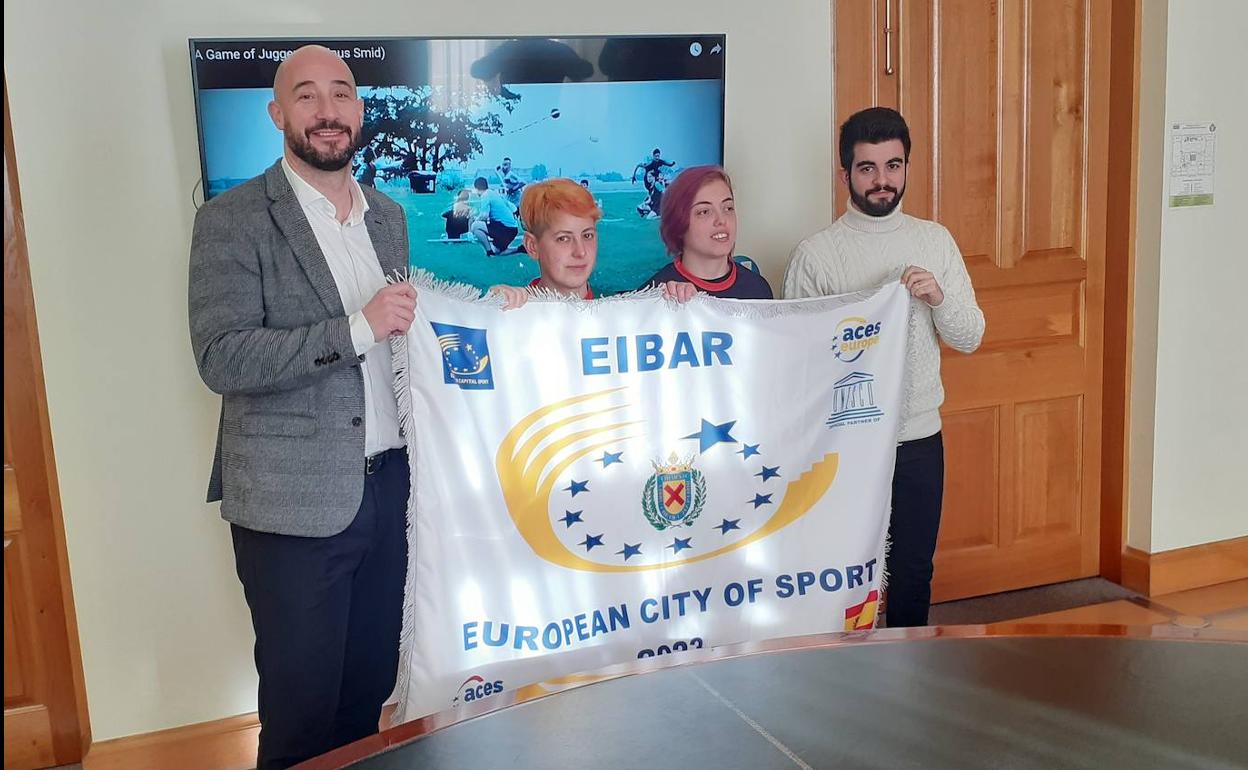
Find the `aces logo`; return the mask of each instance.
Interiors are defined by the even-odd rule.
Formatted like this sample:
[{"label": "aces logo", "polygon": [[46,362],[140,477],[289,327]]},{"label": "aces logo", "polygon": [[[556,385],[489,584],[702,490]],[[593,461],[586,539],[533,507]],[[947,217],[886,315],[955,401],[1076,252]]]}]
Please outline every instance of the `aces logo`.
[{"label": "aces logo", "polygon": [[452,700],[452,708],[456,708],[463,703],[473,702],[494,694],[501,693],[505,688],[502,680],[486,681],[481,676],[475,675],[470,677],[461,684]]},{"label": "aces logo", "polygon": [[866,351],[878,343],[880,339],[882,322],[873,322],[861,317],[850,317],[842,320],[837,324],[835,337],[831,349],[834,355],[838,360],[848,363],[854,362],[861,358]]}]

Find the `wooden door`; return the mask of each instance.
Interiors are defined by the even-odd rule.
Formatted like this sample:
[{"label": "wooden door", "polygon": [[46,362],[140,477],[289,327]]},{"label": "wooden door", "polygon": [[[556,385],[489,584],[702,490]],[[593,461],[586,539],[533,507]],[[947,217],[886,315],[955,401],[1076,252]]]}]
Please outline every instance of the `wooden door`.
[{"label": "wooden door", "polygon": [[81,677],[77,655],[71,598],[53,461],[25,240],[13,153],[6,87],[4,99],[4,371],[3,421],[4,549],[3,563],[4,659],[4,770],[22,770],[80,762],[86,725],[80,694]]},{"label": "wooden door", "polygon": [[[964,256],[988,325],[981,349],[970,357],[946,349],[941,366],[948,397],[942,411],[946,451],[946,490],[933,589],[934,602],[1096,575],[1098,570],[1102,348],[1104,300],[1109,23],[1109,0],[837,0],[834,11],[837,121],[872,103],[898,107],[911,127],[913,146],[904,211],[940,222],[952,232]],[[844,210],[844,190],[838,192],[838,213]],[[894,21],[885,36],[883,19]]]}]

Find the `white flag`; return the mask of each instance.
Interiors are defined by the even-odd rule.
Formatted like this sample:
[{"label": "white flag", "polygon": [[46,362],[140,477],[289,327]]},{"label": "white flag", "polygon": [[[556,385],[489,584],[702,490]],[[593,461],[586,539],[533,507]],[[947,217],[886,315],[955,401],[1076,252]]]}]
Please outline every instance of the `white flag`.
[{"label": "white flag", "polygon": [[419,277],[417,319],[396,352],[400,404],[412,461],[410,551],[396,721],[404,721],[502,692],[610,664],[725,644],[873,627],[880,589],[903,380],[909,295],[899,283],[859,295],[781,302],[730,301],[700,296],[681,306],[652,293],[596,301],[538,300],[506,313],[490,301],[468,301]]}]

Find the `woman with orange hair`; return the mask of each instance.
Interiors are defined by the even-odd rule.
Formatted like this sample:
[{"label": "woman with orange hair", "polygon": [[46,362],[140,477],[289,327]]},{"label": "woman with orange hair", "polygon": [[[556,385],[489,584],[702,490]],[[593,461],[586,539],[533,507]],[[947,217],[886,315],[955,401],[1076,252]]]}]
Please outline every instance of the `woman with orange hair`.
[{"label": "woman with orange hair", "polygon": [[[525,251],[539,263],[540,275],[526,287],[499,285],[491,287],[490,292],[504,296],[506,309],[518,308],[526,303],[531,289],[546,289],[562,295],[591,300],[596,297],[588,282],[596,263],[598,245],[597,223],[603,214],[588,190],[570,179],[555,178],[526,186],[520,205],[521,217],[527,229],[524,238]],[[688,300],[694,293],[693,285],[672,283],[664,287],[666,296],[681,302]]]},{"label": "woman with orange hair", "polygon": [[524,236],[525,251],[538,262],[540,274],[528,287],[494,286],[490,291],[504,296],[508,308],[519,307],[527,301],[529,288],[543,288],[560,294],[588,300],[595,296],[587,281],[595,266],[598,246],[597,223],[602,214],[588,190],[570,179],[553,178],[525,188],[520,206],[521,217],[526,229]]}]

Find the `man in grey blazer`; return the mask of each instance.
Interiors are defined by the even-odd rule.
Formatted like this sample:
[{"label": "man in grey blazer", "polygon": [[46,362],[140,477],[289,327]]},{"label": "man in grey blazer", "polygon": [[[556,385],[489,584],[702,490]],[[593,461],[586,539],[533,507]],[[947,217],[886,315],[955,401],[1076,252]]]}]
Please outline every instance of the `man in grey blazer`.
[{"label": "man in grey blazer", "polygon": [[285,136],[284,156],[263,174],[206,203],[197,214],[190,254],[189,307],[193,349],[203,381],[223,399],[208,501],[221,501],[222,516],[231,523],[237,570],[254,622],[260,726],[259,769],[283,768],[377,731],[381,707],[395,683],[407,556],[406,529],[409,471],[397,414],[389,336],[406,333],[414,318],[417,292],[405,282],[387,285],[385,277],[407,268],[408,240],[403,210],[386,196],[361,186],[351,177],[351,161],[361,137],[363,110],[350,69],[330,50],[312,45],[294,52],[277,70],[269,116]]}]

